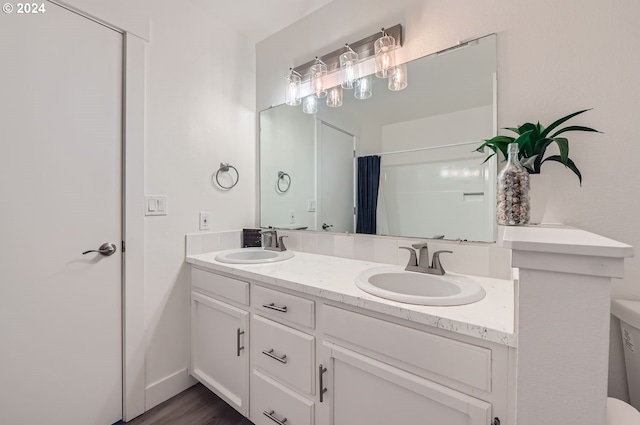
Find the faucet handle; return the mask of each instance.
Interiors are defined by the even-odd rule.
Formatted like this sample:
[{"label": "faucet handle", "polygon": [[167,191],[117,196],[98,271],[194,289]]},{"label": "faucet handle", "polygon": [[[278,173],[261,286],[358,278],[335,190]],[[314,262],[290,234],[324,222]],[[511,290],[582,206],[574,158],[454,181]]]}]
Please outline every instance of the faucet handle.
[{"label": "faucet handle", "polygon": [[452,251],[446,250],[441,250],[433,253],[432,263],[432,267],[430,268],[437,270],[439,275],[444,275],[445,271],[441,263],[439,258],[441,253],[453,253]]},{"label": "faucet handle", "polygon": [[410,253],[410,257],[408,262],[407,267],[417,267],[418,263],[416,251],[412,248],[408,247],[399,247],[399,249],[405,249],[409,251]]},{"label": "faucet handle", "polygon": [[286,251],[287,249],[284,243],[283,238],[289,237],[287,235],[283,235],[278,238],[278,247],[280,251]]}]

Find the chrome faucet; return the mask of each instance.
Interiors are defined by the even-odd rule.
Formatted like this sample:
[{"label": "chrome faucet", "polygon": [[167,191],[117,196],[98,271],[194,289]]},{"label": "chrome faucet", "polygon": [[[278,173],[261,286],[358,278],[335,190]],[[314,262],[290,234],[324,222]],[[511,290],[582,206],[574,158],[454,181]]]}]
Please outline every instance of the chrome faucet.
[{"label": "chrome faucet", "polygon": [[263,248],[266,250],[282,252],[287,250],[283,240],[286,236],[282,236],[278,237],[276,229],[267,229],[260,232],[263,236]]},{"label": "chrome faucet", "polygon": [[[401,249],[407,249],[410,253],[410,257],[407,265],[405,268],[406,271],[410,271],[438,275],[444,275],[445,271],[441,263],[440,258],[440,253],[452,253],[452,251],[444,250],[436,251],[433,256],[430,266],[429,261],[429,255],[427,243],[423,243],[419,244],[413,244],[412,248],[408,247],[398,247]],[[416,250],[419,250],[419,258]]]}]

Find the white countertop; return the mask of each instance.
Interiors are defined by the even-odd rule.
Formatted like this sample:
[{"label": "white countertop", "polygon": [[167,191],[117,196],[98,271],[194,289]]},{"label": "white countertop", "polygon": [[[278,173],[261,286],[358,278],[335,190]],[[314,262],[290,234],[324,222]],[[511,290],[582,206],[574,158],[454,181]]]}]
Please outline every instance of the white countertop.
[{"label": "white countertop", "polygon": [[539,252],[558,254],[565,254],[622,258],[632,257],[635,253],[632,246],[583,230],[566,226],[539,225],[541,226],[504,226],[503,247],[515,250]]},{"label": "white countertop", "polygon": [[467,305],[442,307],[413,305],[388,300],[371,295],[357,288],[354,282],[356,276],[363,270],[385,264],[313,254],[295,251],[295,257],[286,261],[267,264],[225,264],[214,260],[215,252],[187,256],[185,261],[200,267],[232,275],[322,298],[453,332],[509,346],[515,347],[517,339],[514,333],[514,281],[473,276],[487,292],[483,300]]}]

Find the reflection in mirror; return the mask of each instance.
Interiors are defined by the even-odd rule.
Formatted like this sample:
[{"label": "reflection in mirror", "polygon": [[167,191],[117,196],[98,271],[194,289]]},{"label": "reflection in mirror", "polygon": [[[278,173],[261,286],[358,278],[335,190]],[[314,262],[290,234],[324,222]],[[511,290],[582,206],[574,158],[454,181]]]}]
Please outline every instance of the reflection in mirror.
[{"label": "reflection in mirror", "polygon": [[365,100],[355,99],[354,90],[344,90],[343,107],[329,108],[324,99],[317,99],[317,113],[304,113],[302,107],[282,105],[260,112],[260,184],[261,226],[336,232],[375,233],[385,235],[429,238],[443,235],[447,239],[494,241],[496,233],[495,218],[495,193],[496,163],[494,158],[483,165],[485,155],[474,152],[481,140],[492,137],[496,131],[495,101],[496,83],[496,35],[490,35],[407,63],[407,87],[401,91],[390,91],[387,79],[370,78],[373,96]]}]

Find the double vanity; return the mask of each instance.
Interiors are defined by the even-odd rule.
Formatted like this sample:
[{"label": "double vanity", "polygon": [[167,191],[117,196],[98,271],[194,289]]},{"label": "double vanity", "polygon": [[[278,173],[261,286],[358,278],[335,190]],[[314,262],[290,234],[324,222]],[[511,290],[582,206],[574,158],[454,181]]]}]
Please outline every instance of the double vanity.
[{"label": "double vanity", "polygon": [[[553,423],[604,424],[606,397],[610,278],[623,276],[623,258],[633,254],[632,247],[573,228],[507,228],[499,245],[510,252],[510,264],[514,279],[463,275],[453,267],[442,276],[405,272],[403,266],[312,253],[292,248],[283,260],[283,252],[252,250],[207,249],[199,242],[200,250],[187,247],[191,278],[191,374],[257,425],[289,424],[339,425],[405,423],[472,424],[476,425],[540,423],[540,414],[554,418]],[[443,304],[458,304],[462,290],[451,289],[462,281],[475,296],[462,305],[421,305],[389,299],[398,296],[416,296],[425,304],[451,299]],[[475,246],[451,243],[450,259],[475,253]],[[450,288],[439,292],[415,293],[422,284]],[[377,294],[367,284],[383,291]]]},{"label": "double vanity", "polygon": [[[403,267],[299,252],[284,260],[284,253],[247,249],[191,255],[186,259],[191,265],[192,303],[191,374],[256,424],[353,424],[422,423],[427,416],[436,423],[457,424],[490,424],[496,418],[508,418],[511,353],[514,349],[513,318],[513,282],[489,278],[475,278],[450,273],[440,276],[403,271]],[[380,284],[390,293],[391,282],[400,278],[412,292],[417,284],[445,288],[422,297],[420,302],[442,303],[444,298],[457,305],[464,301],[453,288],[461,282],[485,296],[475,303],[448,307],[437,307],[393,301],[362,291],[359,286]],[[429,282],[413,282],[410,277],[433,280]],[[264,257],[261,264],[256,256]]]}]

